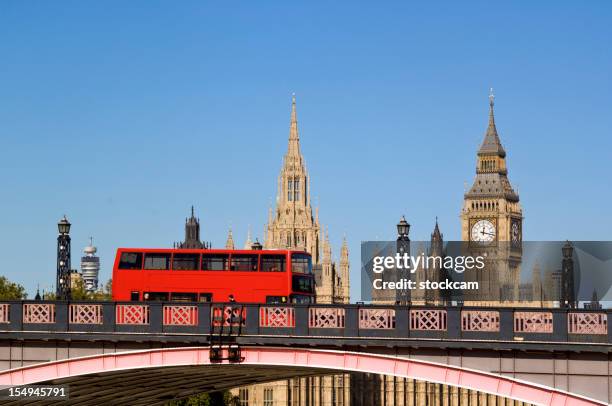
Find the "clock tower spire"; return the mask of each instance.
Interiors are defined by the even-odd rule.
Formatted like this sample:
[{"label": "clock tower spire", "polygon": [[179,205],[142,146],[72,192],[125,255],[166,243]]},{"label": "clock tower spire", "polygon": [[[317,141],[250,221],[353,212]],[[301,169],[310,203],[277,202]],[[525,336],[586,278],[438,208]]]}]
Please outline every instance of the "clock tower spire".
[{"label": "clock tower spire", "polygon": [[461,214],[462,228],[462,240],[468,242],[470,249],[486,251],[489,259],[494,263],[496,272],[488,272],[488,276],[480,290],[487,289],[497,296],[497,292],[503,292],[502,296],[512,301],[518,293],[519,270],[521,258],[522,226],[522,210],[518,195],[509,181],[506,160],[506,152],[503,147],[495,124],[494,105],[495,97],[491,88],[489,96],[489,122],[484,138],[477,152],[476,163],[476,174],[473,184],[464,195],[464,202]]}]

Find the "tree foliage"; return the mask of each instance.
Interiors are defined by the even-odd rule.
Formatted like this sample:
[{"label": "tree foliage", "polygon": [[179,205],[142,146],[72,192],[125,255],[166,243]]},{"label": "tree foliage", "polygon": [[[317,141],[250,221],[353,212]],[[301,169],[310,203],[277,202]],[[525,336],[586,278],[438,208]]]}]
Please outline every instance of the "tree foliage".
[{"label": "tree foliage", "polygon": [[27,298],[27,292],[26,294],[25,289],[22,285],[9,281],[5,276],[0,276],[0,300],[19,300]]},{"label": "tree foliage", "polygon": [[71,287],[71,296],[72,300],[83,301],[110,301],[112,298],[112,279],[109,279],[102,290],[97,291],[93,292],[88,292],[85,288],[84,282],[81,277],[73,281]]}]

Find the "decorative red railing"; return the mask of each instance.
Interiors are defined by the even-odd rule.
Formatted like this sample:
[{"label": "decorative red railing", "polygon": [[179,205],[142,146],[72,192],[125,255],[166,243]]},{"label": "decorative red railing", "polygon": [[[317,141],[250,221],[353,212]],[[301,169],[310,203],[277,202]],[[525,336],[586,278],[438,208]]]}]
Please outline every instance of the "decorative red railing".
[{"label": "decorative red railing", "polygon": [[102,311],[103,306],[95,304],[71,304],[69,308],[69,323],[74,324],[103,324],[103,320]]},{"label": "decorative red railing", "polygon": [[514,313],[514,332],[519,333],[553,333],[553,314],[549,312],[520,311]]},{"label": "decorative red railing", "polygon": [[381,309],[375,308],[369,309],[359,308],[359,329],[395,329],[395,309]]},{"label": "decorative red railing", "polygon": [[8,323],[10,322],[9,313],[10,309],[10,305],[8,304],[0,304],[0,323]]},{"label": "decorative red railing", "polygon": [[31,323],[48,324],[55,323],[55,304],[37,304],[28,303],[23,305],[23,323]]},{"label": "decorative red railing", "polygon": [[171,326],[194,326],[198,325],[198,310],[196,306],[184,305],[168,305],[163,307],[163,324]]},{"label": "decorative red railing", "polygon": [[577,312],[568,314],[568,333],[573,334],[594,334],[598,335],[603,334],[607,334],[607,314],[601,313],[593,313]]},{"label": "decorative red railing", "polygon": [[149,306],[146,305],[118,304],[116,306],[116,324],[123,325],[145,325],[149,324]]},{"label": "decorative red railing", "polygon": [[341,308],[309,308],[309,328],[345,328],[345,309]]},{"label": "decorative red railing", "polygon": [[226,327],[229,326],[239,326],[241,323],[243,327],[246,323],[246,308],[239,305],[216,305],[211,308],[211,313],[212,323],[213,327],[217,327],[222,326]]},{"label": "decorative red railing", "polygon": [[476,310],[464,311],[461,312],[461,325],[462,331],[489,332],[499,332],[500,328],[500,316],[498,311]]},{"label": "decorative red railing", "polygon": [[445,310],[417,309],[419,310],[410,310],[410,329],[417,331],[447,331],[447,311]]},{"label": "decorative red railing", "polygon": [[259,327],[295,327],[295,323],[294,308],[290,307],[260,307]]}]

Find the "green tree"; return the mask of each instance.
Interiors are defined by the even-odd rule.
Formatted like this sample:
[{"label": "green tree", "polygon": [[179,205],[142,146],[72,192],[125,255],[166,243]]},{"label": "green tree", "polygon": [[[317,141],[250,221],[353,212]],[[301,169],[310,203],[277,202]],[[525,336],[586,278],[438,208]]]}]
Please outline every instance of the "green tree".
[{"label": "green tree", "polygon": [[26,294],[25,289],[22,285],[9,281],[5,276],[0,276],[0,300],[19,300],[27,298],[27,292]]}]

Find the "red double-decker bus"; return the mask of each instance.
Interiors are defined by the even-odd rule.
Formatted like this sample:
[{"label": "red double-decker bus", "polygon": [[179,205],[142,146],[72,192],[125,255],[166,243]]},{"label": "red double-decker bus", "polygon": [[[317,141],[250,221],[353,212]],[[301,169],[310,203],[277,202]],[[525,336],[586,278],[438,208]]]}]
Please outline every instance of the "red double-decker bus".
[{"label": "red double-decker bus", "polygon": [[215,250],[118,248],[113,269],[113,299],[117,301],[203,301],[228,302],[232,296],[239,303],[314,303],[315,284],[312,269],[311,257],[307,252],[284,250]]}]

